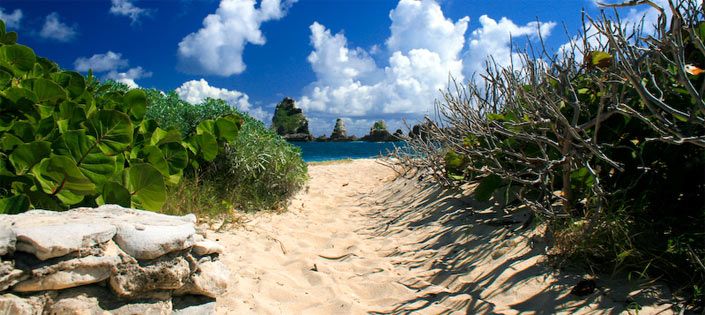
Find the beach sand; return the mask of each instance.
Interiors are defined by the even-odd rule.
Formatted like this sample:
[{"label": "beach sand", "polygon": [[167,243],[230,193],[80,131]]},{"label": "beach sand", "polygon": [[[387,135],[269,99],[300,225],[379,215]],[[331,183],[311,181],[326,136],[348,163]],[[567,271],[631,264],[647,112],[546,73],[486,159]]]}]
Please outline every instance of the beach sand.
[{"label": "beach sand", "polygon": [[309,165],[310,180],[308,187],[294,198],[287,212],[247,214],[243,224],[222,232],[208,231],[208,237],[217,240],[227,248],[222,258],[230,268],[231,278],[227,294],[217,299],[217,313],[222,314],[365,314],[369,313],[422,314],[490,314],[619,313],[628,311],[627,306],[640,304],[640,314],[671,313],[669,306],[662,298],[669,296],[665,286],[631,284],[619,277],[599,277],[597,290],[586,297],[575,297],[568,292],[584,276],[581,272],[557,271],[548,263],[544,253],[546,244],[540,233],[532,228],[522,229],[522,223],[529,215],[519,212],[506,217],[489,203],[478,203],[458,190],[437,187],[416,179],[396,179],[392,170],[371,159]]}]

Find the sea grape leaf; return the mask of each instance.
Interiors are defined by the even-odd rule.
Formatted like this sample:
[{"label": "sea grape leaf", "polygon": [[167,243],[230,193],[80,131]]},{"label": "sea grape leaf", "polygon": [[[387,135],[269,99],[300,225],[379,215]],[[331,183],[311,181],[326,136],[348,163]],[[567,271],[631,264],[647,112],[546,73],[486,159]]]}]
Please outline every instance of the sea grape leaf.
[{"label": "sea grape leaf", "polygon": [[147,102],[146,94],[142,90],[138,89],[134,89],[127,92],[123,97],[123,101],[125,105],[127,110],[131,116],[136,122],[141,121],[144,117],[146,112]]},{"label": "sea grape leaf", "polygon": [[15,147],[24,143],[22,140],[12,134],[8,133],[3,133],[0,137],[0,150],[7,151],[13,150]]},{"label": "sea grape leaf", "polygon": [[149,120],[144,120],[140,123],[139,130],[138,130],[140,134],[144,134],[145,135],[149,134],[153,132],[158,128],[158,124],[155,120],[151,119],[147,119]]},{"label": "sea grape leaf", "polygon": [[3,87],[10,83],[13,77],[13,75],[8,72],[4,70],[0,69],[0,87]]},{"label": "sea grape leaf", "polygon": [[28,210],[30,206],[30,202],[29,198],[25,195],[16,195],[14,196],[8,197],[0,199],[0,214],[15,214],[24,212]]},{"label": "sea grape leaf", "polygon": [[33,125],[26,121],[18,121],[20,120],[14,122],[10,130],[10,132],[25,142],[30,142],[34,140],[36,131]]},{"label": "sea grape leaf", "polygon": [[70,156],[81,171],[88,178],[99,188],[107,181],[115,175],[116,169],[116,158],[113,156],[107,156],[98,149],[97,143],[93,137],[86,135],[84,130],[68,131],[61,135],[54,146],[55,154]]},{"label": "sea grape leaf", "polygon": [[5,34],[2,37],[2,43],[8,45],[16,44],[16,43],[18,39],[18,35],[17,33],[13,31],[14,32],[9,32]]},{"label": "sea grape leaf", "polygon": [[168,143],[162,145],[159,147],[162,152],[164,157],[169,165],[169,174],[174,174],[181,170],[185,169],[188,165],[188,153],[184,147],[179,143]]},{"label": "sea grape leaf", "polygon": [[206,161],[210,161],[214,160],[218,153],[219,147],[216,138],[212,134],[208,133],[204,133],[193,136],[192,140],[196,145],[198,150],[198,154]]},{"label": "sea grape leaf", "polygon": [[492,174],[487,176],[481,180],[479,185],[475,188],[474,193],[475,199],[479,201],[487,201],[491,198],[493,194],[502,184],[502,179],[496,175]]},{"label": "sea grape leaf", "polygon": [[76,72],[70,71],[63,71],[63,72],[52,73],[52,78],[61,86],[67,91],[72,98],[76,98],[84,93],[86,89],[86,85],[84,77],[80,74]]},{"label": "sea grape leaf", "polygon": [[127,188],[122,185],[118,183],[113,181],[109,181],[104,184],[102,192],[101,197],[102,204],[116,204],[125,207],[131,207],[131,197],[130,193]]},{"label": "sea grape leaf", "polygon": [[146,156],[146,161],[154,167],[164,176],[169,176],[169,165],[162,152],[158,147],[154,146],[146,146],[142,149],[142,153]]},{"label": "sea grape leaf", "polygon": [[225,117],[221,117],[215,120],[215,124],[216,136],[220,139],[222,139],[228,142],[235,140],[239,129],[239,121],[232,117],[227,116]]},{"label": "sea grape leaf", "polygon": [[155,168],[148,164],[134,164],[123,171],[123,182],[131,197],[131,207],[140,209],[153,210],[159,210],[166,200],[166,190],[163,175]]},{"label": "sea grape leaf", "polygon": [[30,190],[24,193],[29,197],[32,208],[38,209],[55,210],[59,210],[66,209],[66,206],[62,206],[57,199],[47,194],[41,190],[34,191]]},{"label": "sea grape leaf", "polygon": [[466,159],[463,155],[459,154],[452,150],[449,150],[444,157],[445,167],[447,175],[451,180],[461,180],[464,178],[464,174],[467,163]]},{"label": "sea grape leaf", "polygon": [[32,79],[23,80],[21,84],[22,87],[30,89],[36,96],[36,102],[43,104],[54,104],[64,100],[68,97],[66,92],[61,86],[54,82],[50,80],[42,78],[36,78]]},{"label": "sea grape leaf", "polygon": [[83,124],[88,129],[88,134],[94,137],[100,150],[107,155],[114,155],[124,151],[132,144],[133,138],[133,126],[129,117],[124,113],[114,110],[99,110],[88,118]]},{"label": "sea grape leaf", "polygon": [[595,67],[602,69],[608,68],[612,63],[613,59],[612,55],[606,52],[600,51],[592,51],[587,54],[587,57],[589,62],[588,66]]},{"label": "sea grape leaf", "polygon": [[59,155],[54,155],[44,159],[32,168],[32,173],[40,184],[43,191],[50,195],[55,196],[65,204],[70,205],[78,203],[82,201],[84,196],[94,194],[96,186],[83,174],[70,157]]},{"label": "sea grape leaf", "polygon": [[215,128],[215,121],[210,119],[206,120],[204,120],[200,122],[196,128],[196,134],[198,135],[207,134],[216,135]]},{"label": "sea grape leaf", "polygon": [[9,65],[14,69],[19,71],[20,73],[24,73],[32,70],[34,64],[36,60],[36,56],[33,50],[29,47],[17,44],[11,45],[4,45],[0,47],[0,60]]},{"label": "sea grape leaf", "polygon": [[163,144],[169,143],[180,142],[182,141],[181,132],[176,129],[171,129],[167,131],[157,127],[153,132],[149,142],[150,145],[154,145],[159,146]]},{"label": "sea grape leaf", "polygon": [[25,175],[32,167],[43,159],[49,156],[51,152],[51,143],[44,141],[34,141],[34,142],[18,145],[15,149],[9,156],[9,160],[14,168],[17,175]]}]

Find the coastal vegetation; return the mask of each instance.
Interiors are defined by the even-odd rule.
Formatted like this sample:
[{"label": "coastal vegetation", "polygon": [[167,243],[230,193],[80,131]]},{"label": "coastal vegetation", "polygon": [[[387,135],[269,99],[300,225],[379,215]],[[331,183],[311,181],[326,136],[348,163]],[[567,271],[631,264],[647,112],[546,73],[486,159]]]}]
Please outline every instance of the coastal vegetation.
[{"label": "coastal vegetation", "polygon": [[705,84],[702,68],[705,64],[705,19],[698,3],[691,1],[677,1],[669,8],[658,8],[660,16],[653,30],[641,25],[628,24],[620,18],[619,11],[595,18],[585,17],[584,33],[554,55],[542,49],[516,52],[517,60],[509,67],[501,67],[490,61],[480,80],[451,84],[437,105],[438,117],[428,118],[408,140],[409,146],[395,154],[406,170],[431,170],[431,177],[443,185],[477,184],[473,195],[480,201],[496,201],[502,214],[518,208],[530,209],[535,223],[547,227],[546,236],[552,243],[548,252],[559,263],[579,264],[594,272],[627,273],[631,279],[660,279],[668,281],[677,289],[676,295],[687,297],[694,309],[702,310],[705,291]]},{"label": "coastal vegetation", "polygon": [[0,213],[19,213],[32,208],[60,210],[76,207],[109,204],[173,213],[200,212],[217,214],[239,209],[243,210],[281,208],[292,194],[302,187],[307,178],[305,165],[296,149],[251,117],[231,107],[221,100],[207,99],[196,105],[180,100],[174,92],[166,93],[151,89],[129,89],[126,85],[110,81],[101,83],[90,73],[85,77],[75,72],[62,70],[56,63],[35,55],[32,49],[17,43],[17,32],[6,32],[4,23],[0,22]]}]

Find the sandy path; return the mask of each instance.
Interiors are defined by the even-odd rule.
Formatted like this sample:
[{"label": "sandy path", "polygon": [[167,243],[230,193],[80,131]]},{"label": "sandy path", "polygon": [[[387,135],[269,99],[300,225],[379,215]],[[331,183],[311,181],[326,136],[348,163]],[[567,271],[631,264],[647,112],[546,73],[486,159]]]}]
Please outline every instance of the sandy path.
[{"label": "sandy path", "polygon": [[[394,172],[372,160],[356,160],[349,162],[309,166],[310,186],[294,199],[288,211],[282,214],[262,213],[247,215],[244,226],[222,233],[209,232],[208,238],[219,240],[227,249],[222,258],[232,271],[228,293],[217,301],[219,314],[365,314],[369,313],[474,314],[492,314],[617,313],[628,312],[627,303],[637,302],[643,307],[640,314],[670,313],[659,287],[645,291],[620,279],[600,279],[596,292],[588,297],[576,298],[567,293],[582,275],[555,271],[545,263],[542,240],[533,229],[520,229],[521,222],[527,218],[526,213],[518,212],[509,217],[490,205],[477,203],[460,192],[427,185],[416,180],[392,180]],[[508,221],[520,223],[507,225]]]},{"label": "sandy path", "polygon": [[393,172],[369,159],[332,165],[315,165],[308,167],[311,178],[308,190],[295,198],[289,211],[280,215],[270,214],[258,214],[248,217],[249,221],[245,227],[231,233],[217,233],[218,237],[227,248],[224,258],[226,264],[231,267],[232,280],[227,296],[218,300],[219,313],[245,314],[249,313],[264,314],[326,314],[365,313],[370,310],[393,304],[401,299],[413,296],[413,292],[393,279],[398,273],[397,268],[385,254],[379,251],[386,244],[383,239],[372,237],[361,231],[370,226],[369,217],[362,215],[370,209],[360,206],[360,195],[380,189]]}]

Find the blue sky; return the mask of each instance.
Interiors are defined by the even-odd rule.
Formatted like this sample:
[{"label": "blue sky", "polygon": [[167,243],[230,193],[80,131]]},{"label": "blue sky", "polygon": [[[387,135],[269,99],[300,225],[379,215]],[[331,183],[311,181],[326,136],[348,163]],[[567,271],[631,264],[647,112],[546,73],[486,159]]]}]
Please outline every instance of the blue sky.
[{"label": "blue sky", "polygon": [[40,55],[56,61],[64,68],[82,71],[93,68],[99,78],[120,80],[131,85],[168,91],[176,90],[183,99],[196,102],[207,96],[221,98],[261,119],[268,121],[276,103],[286,96],[296,99],[311,121],[313,134],[330,134],[336,117],[345,117],[350,133],[364,135],[375,119],[385,119],[393,130],[401,126],[403,118],[413,122],[432,112],[433,101],[450,75],[467,80],[489,54],[504,64],[510,60],[509,37],[534,40],[540,28],[550,49],[556,49],[570,39],[563,27],[572,35],[578,32],[582,8],[590,14],[597,14],[598,9],[592,0],[559,1],[425,0],[388,1],[384,0],[156,0],[88,0],[76,1],[0,0],[0,18],[20,34],[20,43],[30,46]]}]

